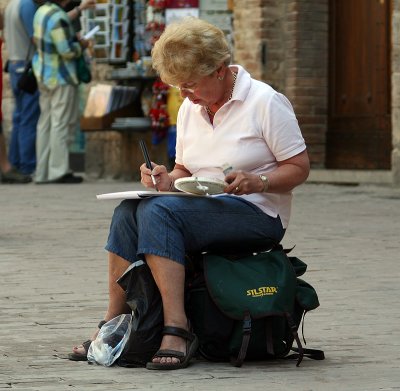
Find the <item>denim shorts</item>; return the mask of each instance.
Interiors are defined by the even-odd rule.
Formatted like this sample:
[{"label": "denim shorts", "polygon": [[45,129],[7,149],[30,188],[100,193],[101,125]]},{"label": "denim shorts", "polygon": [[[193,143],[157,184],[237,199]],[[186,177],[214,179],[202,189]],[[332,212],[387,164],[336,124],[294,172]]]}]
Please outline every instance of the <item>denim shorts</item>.
[{"label": "denim shorts", "polygon": [[266,239],[280,242],[285,232],[279,216],[275,218],[267,215],[253,204],[236,196],[202,197],[163,196],[139,200],[125,200],[115,209],[111,223],[109,236],[105,249],[131,262],[135,262],[146,254],[151,254],[167,258],[185,265],[185,254],[189,252],[201,251],[216,242],[234,243]]}]

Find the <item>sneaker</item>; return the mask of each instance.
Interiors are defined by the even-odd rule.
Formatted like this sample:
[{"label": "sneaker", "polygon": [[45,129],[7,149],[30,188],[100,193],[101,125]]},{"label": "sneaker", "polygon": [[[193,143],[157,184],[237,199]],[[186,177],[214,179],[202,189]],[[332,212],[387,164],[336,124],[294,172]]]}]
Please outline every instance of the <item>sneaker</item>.
[{"label": "sneaker", "polygon": [[11,170],[5,173],[2,173],[1,180],[2,183],[15,184],[23,184],[30,183],[32,180],[31,176],[22,174],[18,170],[13,167]]}]

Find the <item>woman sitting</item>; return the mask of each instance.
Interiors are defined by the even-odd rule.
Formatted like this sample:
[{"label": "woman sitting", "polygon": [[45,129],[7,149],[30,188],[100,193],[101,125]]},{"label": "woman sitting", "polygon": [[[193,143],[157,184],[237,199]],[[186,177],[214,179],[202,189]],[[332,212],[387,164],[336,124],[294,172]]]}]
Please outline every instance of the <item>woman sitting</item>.
[{"label": "woman sitting", "polygon": [[[252,79],[249,73],[240,65],[230,65],[231,55],[228,43],[220,29],[200,19],[188,18],[169,25],[156,43],[152,52],[153,65],[164,82],[178,87],[184,100],[179,110],[177,124],[176,165],[170,173],[165,166],[154,163],[151,170],[143,164],[140,168],[142,185],[153,188],[152,175],[159,191],[173,190],[176,179],[193,176],[216,178],[226,181],[223,195],[208,197],[188,197],[172,196],[154,197],[142,200],[125,200],[115,209],[106,248],[109,252],[109,305],[104,319],[108,320],[127,311],[124,292],[116,282],[131,263],[143,257],[151,271],[162,297],[165,329],[160,349],[147,365],[147,369],[177,369],[186,367],[197,348],[197,337],[190,331],[184,307],[185,254],[203,249],[216,242],[232,243],[261,240],[281,241],[288,226],[293,189],[305,181],[309,173],[309,161],[305,144],[292,107],[287,98],[265,83]],[[84,346],[74,348],[71,358],[85,357],[87,352]],[[226,176],[223,168],[226,163],[233,168]]]}]

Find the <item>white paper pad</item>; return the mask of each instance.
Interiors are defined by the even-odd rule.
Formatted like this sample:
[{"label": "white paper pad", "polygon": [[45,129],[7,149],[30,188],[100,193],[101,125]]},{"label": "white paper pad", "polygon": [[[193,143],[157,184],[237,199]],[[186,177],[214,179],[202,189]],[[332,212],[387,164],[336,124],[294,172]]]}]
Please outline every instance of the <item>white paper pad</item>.
[{"label": "white paper pad", "polygon": [[145,190],[143,191],[127,191],[111,193],[106,193],[97,195],[96,198],[99,200],[104,200],[127,199],[140,199],[152,197],[157,196],[195,196],[187,193],[179,192],[165,192],[147,191]]}]

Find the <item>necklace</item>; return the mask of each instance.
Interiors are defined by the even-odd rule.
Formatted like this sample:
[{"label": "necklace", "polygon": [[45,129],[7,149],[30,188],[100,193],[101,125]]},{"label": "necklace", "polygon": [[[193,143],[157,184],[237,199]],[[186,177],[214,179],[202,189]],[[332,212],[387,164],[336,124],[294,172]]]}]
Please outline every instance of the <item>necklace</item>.
[{"label": "necklace", "polygon": [[[230,101],[232,98],[235,85],[237,76],[237,73],[231,71],[233,78],[233,83],[231,88],[230,95],[227,101]],[[214,116],[215,114],[216,113],[210,110],[209,106],[205,106],[206,110],[209,115]]]}]

